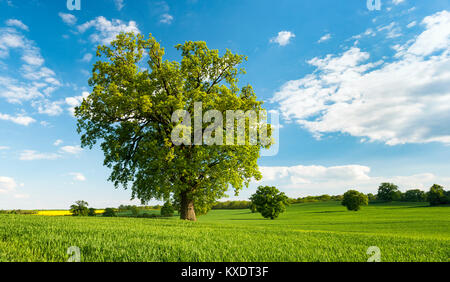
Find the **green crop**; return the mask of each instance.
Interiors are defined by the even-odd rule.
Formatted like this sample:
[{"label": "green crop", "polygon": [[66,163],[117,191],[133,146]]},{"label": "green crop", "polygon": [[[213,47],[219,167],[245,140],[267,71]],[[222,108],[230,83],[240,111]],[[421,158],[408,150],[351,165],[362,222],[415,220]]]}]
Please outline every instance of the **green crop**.
[{"label": "green crop", "polygon": [[448,206],[436,207],[427,207],[425,203],[418,204],[410,203],[370,204],[358,212],[348,211],[338,202],[323,202],[291,205],[277,220],[267,220],[257,213],[253,214],[248,210],[213,210],[207,215],[200,217],[198,222],[184,222],[175,217],[151,219],[147,218],[65,217],[49,217],[33,215],[0,215],[0,261],[68,261],[67,249],[71,246],[78,246],[81,252],[81,261],[209,261],[362,261],[367,261],[370,255],[365,253],[370,246],[381,248],[381,261],[449,261],[450,247],[450,215]]}]

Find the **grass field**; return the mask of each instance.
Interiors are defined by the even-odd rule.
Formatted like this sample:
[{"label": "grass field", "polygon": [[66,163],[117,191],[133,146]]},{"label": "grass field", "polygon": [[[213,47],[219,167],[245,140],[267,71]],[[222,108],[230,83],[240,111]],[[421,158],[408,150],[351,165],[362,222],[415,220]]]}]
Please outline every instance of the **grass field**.
[{"label": "grass field", "polygon": [[83,217],[55,217],[16,215],[0,215],[0,261],[67,261],[67,247],[77,246],[81,249],[81,261],[285,261],[366,261],[370,257],[365,252],[370,245],[381,248],[381,261],[449,261],[450,249],[450,207],[428,207],[426,203],[399,203],[370,205],[357,212],[349,212],[337,202],[324,202],[292,205],[279,219],[273,221],[264,219],[258,214],[253,214],[246,210],[213,210],[208,215],[200,217],[197,223],[179,221],[176,217],[167,219]]}]

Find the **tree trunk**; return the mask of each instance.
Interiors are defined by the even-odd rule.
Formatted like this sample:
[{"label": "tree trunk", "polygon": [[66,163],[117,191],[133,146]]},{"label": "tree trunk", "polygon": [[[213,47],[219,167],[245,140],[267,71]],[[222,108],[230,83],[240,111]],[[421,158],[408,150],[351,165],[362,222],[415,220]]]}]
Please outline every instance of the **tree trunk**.
[{"label": "tree trunk", "polygon": [[182,220],[197,221],[194,208],[194,200],[189,197],[187,192],[182,192],[181,195],[181,204],[180,208],[181,210],[180,217]]}]

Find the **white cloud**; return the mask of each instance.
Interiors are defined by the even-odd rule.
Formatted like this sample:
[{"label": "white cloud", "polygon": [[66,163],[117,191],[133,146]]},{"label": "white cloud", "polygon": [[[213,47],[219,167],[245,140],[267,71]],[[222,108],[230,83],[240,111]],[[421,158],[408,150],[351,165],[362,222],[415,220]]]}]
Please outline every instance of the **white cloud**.
[{"label": "white cloud", "polygon": [[171,24],[174,18],[173,16],[167,13],[166,13],[162,15],[161,15],[160,19],[160,23],[169,24]]},{"label": "white cloud", "polygon": [[59,15],[63,21],[65,23],[69,25],[73,25],[77,22],[77,18],[73,15],[72,14],[64,13],[60,12]]},{"label": "white cloud", "polygon": [[117,9],[118,10],[120,11],[124,6],[124,0],[114,0],[115,5]]},{"label": "white cloud", "polygon": [[0,176],[0,194],[4,194],[15,191],[15,190],[17,187],[18,186],[16,182],[13,178],[2,176]]},{"label": "white cloud", "polygon": [[289,196],[296,197],[310,195],[333,194],[341,194],[350,189],[354,189],[366,193],[376,193],[380,183],[385,182],[391,182],[397,184],[402,191],[413,189],[417,189],[428,190],[432,184],[438,183],[447,187],[450,185],[450,178],[437,176],[431,173],[424,173],[406,176],[394,176],[388,177],[374,176],[370,176],[371,168],[363,165],[353,165],[333,166],[329,167],[313,165],[307,166],[298,165],[289,167],[260,167],[263,176],[262,180],[257,182],[257,185],[271,185],[275,184]]},{"label": "white cloud", "polygon": [[270,42],[279,44],[281,46],[285,46],[290,43],[291,38],[295,38],[295,34],[289,31],[280,31],[277,36],[270,39]]},{"label": "white cloud", "polygon": [[90,40],[94,43],[108,44],[115,39],[118,34],[122,32],[129,32],[140,33],[140,32],[135,21],[130,21],[127,23],[117,19],[113,19],[112,21],[107,20],[104,16],[100,16],[95,19],[87,22],[81,25],[77,26],[78,32],[83,33],[92,28],[95,30],[90,36]]},{"label": "white cloud", "polygon": [[370,168],[366,166],[353,165],[326,167],[322,166],[307,166],[297,165],[299,166],[285,167],[261,167],[261,171],[264,180],[274,180],[288,178],[292,184],[320,182],[348,180],[352,181],[355,180],[366,180],[370,178],[368,175]]},{"label": "white cloud", "polygon": [[440,142],[450,144],[450,129],[442,124],[450,124],[450,12],[442,11],[422,20],[427,29],[407,44],[394,46],[397,51],[392,62],[368,62],[370,54],[354,47],[340,55],[328,55],[323,58],[313,58],[308,63],[317,69],[312,73],[298,80],[287,81],[273,97],[272,102],[278,102],[284,117],[289,120],[294,120],[319,138],[323,133],[340,132],[372,141],[380,141],[390,145],[414,143]]},{"label": "white cloud", "polygon": [[75,155],[80,153],[84,150],[79,146],[64,146],[60,148],[60,152],[63,153],[71,154]]},{"label": "white cloud", "polygon": [[36,120],[30,117],[21,115],[13,116],[6,114],[4,114],[0,113],[0,120],[10,121],[17,124],[27,126],[36,121]]},{"label": "white cloud", "polygon": [[41,114],[46,114],[50,116],[56,116],[60,115],[63,111],[62,107],[60,106],[64,103],[60,101],[53,101],[53,102],[46,100],[40,100],[42,101],[37,101],[32,103],[33,107],[37,108],[40,115]]},{"label": "white cloud", "polygon": [[69,175],[73,176],[73,180],[78,181],[86,181],[86,177],[81,173],[73,172],[74,173],[69,173]]},{"label": "white cloud", "polygon": [[24,184],[18,185],[14,179],[10,177],[0,176],[0,195],[11,195],[15,198],[27,198],[30,196],[26,194],[18,194],[16,189],[20,186],[24,186],[22,185]]},{"label": "white cloud", "polygon": [[16,70],[11,66],[8,71],[9,75],[15,75],[15,77],[9,76],[0,76],[0,97],[4,98],[10,103],[21,103],[25,101],[43,98],[44,94],[48,96],[52,92],[56,90],[61,84],[55,77],[55,73],[50,69],[42,65],[45,61],[41,54],[40,50],[33,41],[28,39],[14,28],[0,28],[0,59],[7,58],[12,51],[19,53],[22,62],[22,66]]},{"label": "white cloud", "polygon": [[63,142],[63,140],[59,139],[55,141],[53,145],[56,146],[58,146],[62,144]]},{"label": "white cloud", "polygon": [[61,155],[54,153],[42,153],[32,150],[24,150],[20,155],[19,159],[25,161],[44,160],[55,160],[60,158],[62,156]]},{"label": "white cloud", "polygon": [[321,43],[326,41],[330,39],[331,39],[331,34],[328,33],[328,34],[323,35],[318,41],[318,43]]},{"label": "white cloud", "polygon": [[407,28],[411,28],[415,26],[416,26],[417,22],[415,21],[412,22],[407,25]]},{"label": "white cloud", "polygon": [[435,14],[431,16],[427,16],[421,23],[426,26],[426,30],[419,35],[412,46],[409,47],[408,52],[417,55],[423,55],[421,56],[429,55],[437,51],[442,50],[450,51],[450,11],[443,11]]},{"label": "white cloud", "polygon": [[84,98],[86,98],[89,96],[89,92],[82,92],[82,95],[80,96],[68,97],[65,99],[66,104],[69,106],[68,110],[71,115],[74,116],[75,110],[76,107],[80,106]]},{"label": "white cloud", "polygon": [[395,5],[397,5],[401,3],[405,2],[405,0],[392,0],[392,3]]},{"label": "white cloud", "polygon": [[90,62],[92,60],[93,56],[92,54],[88,53],[86,53],[81,60],[83,62]]},{"label": "white cloud", "polygon": [[379,27],[376,29],[380,32],[383,31],[387,31],[387,38],[395,38],[401,36],[401,29],[397,23],[395,22],[393,22],[388,25]]},{"label": "white cloud", "polygon": [[28,26],[24,24],[24,23],[19,20],[15,19],[9,19],[6,22],[5,21],[6,25],[19,28],[27,31],[29,30]]},{"label": "white cloud", "polygon": [[0,151],[3,150],[8,150],[11,148],[7,146],[0,146]]}]

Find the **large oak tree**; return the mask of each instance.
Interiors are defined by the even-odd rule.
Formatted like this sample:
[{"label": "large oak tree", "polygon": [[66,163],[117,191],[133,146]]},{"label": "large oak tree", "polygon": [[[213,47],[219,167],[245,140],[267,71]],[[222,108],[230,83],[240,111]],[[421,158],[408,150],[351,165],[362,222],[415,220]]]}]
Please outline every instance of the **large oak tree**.
[{"label": "large oak tree", "polygon": [[[196,221],[196,214],[205,213],[216,200],[224,196],[230,186],[237,193],[252,180],[261,178],[257,163],[261,148],[268,148],[271,142],[262,142],[259,138],[256,145],[250,145],[247,139],[244,145],[194,145],[194,142],[176,145],[171,138],[172,131],[182,120],[177,123],[172,122],[172,114],[177,110],[185,110],[193,114],[195,102],[202,102],[202,111],[214,110],[224,113],[228,110],[258,111],[262,110],[262,102],[258,101],[251,85],[238,87],[238,75],[246,72],[238,66],[247,58],[227,50],[221,55],[218,50],[210,50],[204,42],[187,42],[174,47],[181,52],[181,62],[164,60],[164,50],[156,40],[150,35],[148,39],[139,34],[122,33],[109,45],[99,46],[97,52],[98,61],[94,64],[92,76],[89,80],[89,85],[93,88],[92,92],[75,111],[78,122],[78,131],[81,135],[82,146],[92,148],[98,141],[105,155],[104,164],[113,170],[109,178],[116,187],[132,188],[132,198],[138,198],[144,203],[152,199],[171,200],[179,207],[181,219]],[[212,123],[212,119],[200,125],[203,132]],[[234,134],[224,138],[238,138]],[[268,129],[269,138],[271,132],[269,124]],[[222,127],[226,136],[226,127]],[[148,64],[143,66],[145,59]]]}]

